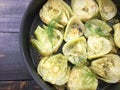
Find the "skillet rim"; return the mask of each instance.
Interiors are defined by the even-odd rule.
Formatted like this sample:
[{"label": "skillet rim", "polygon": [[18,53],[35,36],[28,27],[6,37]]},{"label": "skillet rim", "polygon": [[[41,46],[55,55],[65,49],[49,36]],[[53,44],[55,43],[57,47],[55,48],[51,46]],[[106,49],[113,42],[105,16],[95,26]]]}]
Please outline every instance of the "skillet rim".
[{"label": "skillet rim", "polygon": [[[37,7],[39,6],[33,5],[38,2],[39,2],[40,6],[42,7],[43,4],[40,4],[47,1],[45,0],[31,0],[30,4],[28,5],[26,10],[25,11],[23,16],[22,19],[20,27],[19,41],[20,49],[21,54],[23,59],[24,59],[25,65],[26,65],[28,70],[30,73],[30,74],[37,83],[38,83],[42,90],[56,90],[50,86],[40,78],[36,71],[36,69],[35,69],[31,59],[29,48],[30,46],[29,47],[29,43],[28,40],[29,42],[29,37],[26,36],[29,36],[30,27],[28,26],[31,26],[35,16],[38,14],[34,12],[38,12],[39,11],[35,9],[37,8],[33,8],[36,6]],[[29,28],[29,30],[25,31],[24,32],[25,28]],[[26,21],[27,23],[28,22],[27,25],[26,26]],[[118,10],[120,11],[119,7]],[[27,21],[31,21],[32,22],[29,22]],[[27,35],[24,34],[28,33],[27,34]],[[27,51],[26,49],[27,46]],[[106,88],[105,90],[107,90]],[[34,11],[35,10],[37,11]],[[33,12],[35,13],[32,13]],[[30,20],[29,19],[30,17]],[[27,37],[24,37],[25,36]],[[26,43],[28,44],[25,44]]]},{"label": "skillet rim", "polygon": [[30,26],[31,26],[35,16],[38,14],[34,12],[38,12],[38,10],[41,6],[42,7],[44,1],[45,3],[45,0],[32,0],[28,6],[27,7],[22,18],[21,25],[20,25],[19,40],[19,46],[21,55],[24,60],[25,65],[26,65],[28,70],[30,73],[30,74],[32,77],[39,85],[42,90],[56,90],[53,88],[40,78],[36,71],[36,69],[35,69],[33,64],[32,61],[30,54],[29,47],[30,47],[29,45],[29,41],[28,43],[29,39],[29,36],[28,38],[30,29],[29,25]]}]

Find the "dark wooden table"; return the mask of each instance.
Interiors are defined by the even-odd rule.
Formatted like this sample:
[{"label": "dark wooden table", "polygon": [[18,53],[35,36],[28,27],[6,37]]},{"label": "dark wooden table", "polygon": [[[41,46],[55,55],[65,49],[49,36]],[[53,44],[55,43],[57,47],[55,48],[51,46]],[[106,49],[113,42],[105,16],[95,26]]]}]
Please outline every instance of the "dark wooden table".
[{"label": "dark wooden table", "polygon": [[31,1],[32,0],[0,0],[0,90],[41,90],[37,83],[36,83],[30,75],[24,63],[24,61],[20,53],[19,44],[19,37],[20,25],[22,17],[26,9],[26,8]]}]

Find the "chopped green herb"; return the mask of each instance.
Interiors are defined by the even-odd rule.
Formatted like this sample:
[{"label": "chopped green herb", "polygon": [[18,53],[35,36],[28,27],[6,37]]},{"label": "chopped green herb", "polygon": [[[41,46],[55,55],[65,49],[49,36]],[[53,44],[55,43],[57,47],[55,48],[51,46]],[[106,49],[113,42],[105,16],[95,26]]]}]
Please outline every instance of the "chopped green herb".
[{"label": "chopped green herb", "polygon": [[56,19],[52,19],[48,25],[47,27],[48,27],[46,30],[49,40],[51,43],[52,44],[53,44],[52,41],[54,40],[52,40],[54,36],[54,30],[56,26],[56,24],[60,21],[60,17],[61,13]]},{"label": "chopped green herb", "polygon": [[[84,70],[84,76],[83,76],[85,80],[84,83],[89,85],[90,84],[96,81],[96,79],[94,73],[89,70],[85,69],[87,70]],[[86,83],[86,81],[87,81],[87,82]]]},{"label": "chopped green herb", "polygon": [[90,33],[96,34],[103,37],[107,37],[109,35],[105,33],[104,32],[101,28],[102,27],[97,27],[93,28],[90,24],[86,24],[86,27],[92,32]]},{"label": "chopped green herb", "polygon": [[97,27],[95,31],[99,36],[106,37],[107,37],[107,34],[103,32],[103,30],[99,27],[98,28]]}]

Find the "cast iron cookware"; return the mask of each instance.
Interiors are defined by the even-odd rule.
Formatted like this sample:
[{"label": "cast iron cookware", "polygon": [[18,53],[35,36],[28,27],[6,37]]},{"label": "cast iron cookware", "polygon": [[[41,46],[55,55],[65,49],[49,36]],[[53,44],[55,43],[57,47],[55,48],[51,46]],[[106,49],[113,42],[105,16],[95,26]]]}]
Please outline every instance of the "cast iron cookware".
[{"label": "cast iron cookware", "polygon": [[[26,65],[30,73],[34,80],[38,83],[41,88],[41,90],[55,90],[55,88],[53,88],[53,86],[46,82],[41,79],[39,75],[38,75],[36,70],[37,66],[37,65],[39,61],[37,60],[38,54],[32,47],[29,41],[30,41],[30,37],[33,33],[38,25],[42,25],[42,21],[41,23],[39,16],[39,12],[42,7],[47,0],[32,0],[27,9],[24,15],[21,23],[20,36],[19,35],[20,43],[20,47],[21,53],[25,62]],[[120,83],[110,84],[106,83],[102,81],[99,81],[99,84],[97,90],[120,90]],[[120,0],[113,0],[116,5],[118,10],[118,14],[117,14],[116,18],[119,18],[120,20]],[[70,1],[72,0],[65,0],[69,5],[70,3]]]}]

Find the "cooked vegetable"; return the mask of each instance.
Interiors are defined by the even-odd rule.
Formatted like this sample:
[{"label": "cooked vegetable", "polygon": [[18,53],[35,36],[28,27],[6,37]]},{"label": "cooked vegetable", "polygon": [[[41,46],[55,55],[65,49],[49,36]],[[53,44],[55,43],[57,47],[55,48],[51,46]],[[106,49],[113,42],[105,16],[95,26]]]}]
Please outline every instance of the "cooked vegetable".
[{"label": "cooked vegetable", "polygon": [[110,53],[117,53],[118,46],[117,48],[116,46],[113,35],[111,34],[107,39],[111,42],[112,46],[112,49]]},{"label": "cooked vegetable", "polygon": [[60,31],[54,29],[52,32],[53,35],[50,37],[51,36],[47,36],[51,33],[47,31],[49,30],[48,29],[44,29],[39,26],[38,26],[34,33],[34,34],[36,38],[37,39],[32,38],[31,41],[32,45],[37,49],[40,54],[44,56],[51,55],[52,53],[57,51],[61,44],[63,40],[63,36]]},{"label": "cooked vegetable", "polygon": [[63,85],[67,82],[69,77],[70,69],[68,66],[68,61],[67,57],[66,57],[61,54],[56,54],[58,55],[54,55],[49,57],[50,56],[45,57],[42,59],[41,60],[39,64],[38,63],[37,71],[38,73],[43,79],[44,80],[53,84],[58,85]]},{"label": "cooked vegetable", "polygon": [[75,68],[74,66],[70,74],[70,76],[68,82],[68,86],[70,90],[96,90],[98,85],[98,81],[95,75],[91,72],[89,68],[85,66],[79,67],[75,66]]},{"label": "cooked vegetable", "polygon": [[98,35],[96,36],[108,37],[110,34],[110,32],[112,29],[108,24],[101,20],[97,19],[92,19],[88,21],[87,21],[85,25],[86,29],[85,36],[87,37],[91,36],[95,36]]},{"label": "cooked vegetable", "polygon": [[112,48],[112,45],[110,41],[103,37],[96,36],[93,36],[89,37],[87,42],[88,46],[87,50],[88,48],[87,52],[88,50],[88,59],[92,59],[100,57],[110,52]]},{"label": "cooked vegetable", "polygon": [[[69,2],[69,0],[65,1],[66,0],[47,0],[46,2],[41,9],[39,13],[40,18],[43,24],[43,28],[39,26],[38,26],[33,35],[30,41],[42,57],[39,59],[41,59],[39,63],[38,64],[37,71],[43,80],[54,85],[52,86],[58,90],[97,90],[98,83],[98,79],[100,79],[108,83],[115,83],[119,81],[120,81],[120,56],[116,54],[118,54],[118,46],[120,49],[120,42],[119,44],[120,38],[120,22],[119,24],[115,17],[115,20],[114,18],[117,13],[117,9],[115,5],[112,0],[70,0],[71,2],[71,6],[68,6]],[[112,25],[114,24],[112,23],[116,23],[118,24]],[[112,30],[111,26],[113,25],[113,28]],[[89,65],[89,67],[86,66]],[[113,18],[114,20],[112,21]],[[90,60],[92,61],[87,61]]]},{"label": "cooked vegetable", "polygon": [[116,46],[120,48],[120,23],[118,23],[113,26],[114,30],[114,39]]},{"label": "cooked vegetable", "polygon": [[64,28],[63,27],[65,26],[72,15],[72,10],[71,9],[64,1],[60,0],[49,0],[44,4],[46,5],[43,5],[42,9],[41,9],[39,14],[42,21],[47,24],[52,20],[58,17],[59,15],[60,17],[59,22],[58,22],[55,20],[53,21],[57,22],[56,27]]},{"label": "cooked vegetable", "polygon": [[65,33],[64,36],[64,40],[67,42],[68,41],[79,37],[82,36],[85,31],[85,26],[84,25],[79,18],[80,17],[74,16],[73,16],[68,23],[66,27]]},{"label": "cooked vegetable", "polygon": [[56,88],[56,90],[66,90],[66,86],[68,85],[64,84],[66,85],[57,86],[59,85],[54,85],[52,86]]},{"label": "cooked vegetable", "polygon": [[87,58],[86,47],[87,47],[86,43],[86,39],[84,37],[80,37],[69,41],[66,43],[65,44],[62,49],[64,55],[68,57],[69,61],[74,64],[79,66],[85,64],[87,62]]},{"label": "cooked vegetable", "polygon": [[91,64],[91,69],[98,75],[100,79],[104,80],[106,82],[111,83],[115,83],[119,81],[120,79],[120,57],[118,55],[112,54],[107,54],[109,55],[105,55],[104,57],[94,60]]},{"label": "cooked vegetable", "polygon": [[82,21],[85,21],[97,15],[99,10],[98,11],[98,6],[94,0],[71,0],[71,4],[73,12],[77,15],[79,16]]},{"label": "cooked vegetable", "polygon": [[105,20],[109,20],[113,18],[117,13],[117,9],[115,5],[112,0],[96,0],[99,6],[100,13],[102,18]]}]

